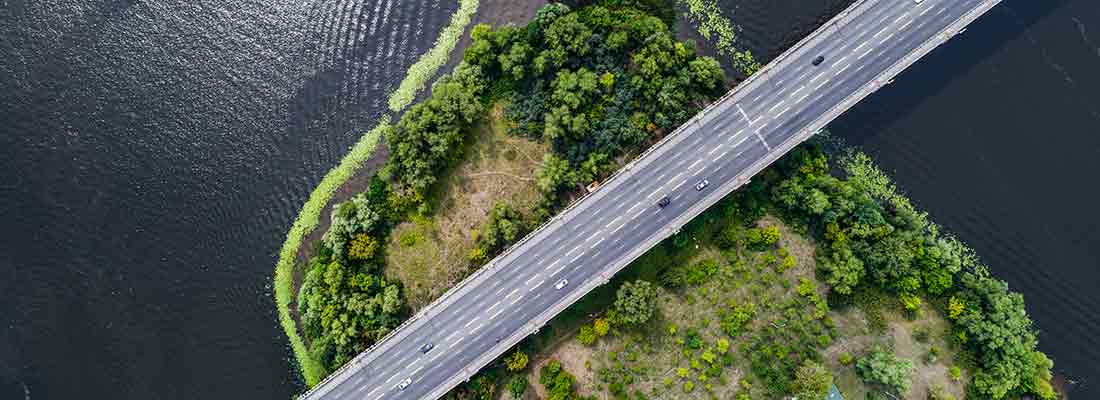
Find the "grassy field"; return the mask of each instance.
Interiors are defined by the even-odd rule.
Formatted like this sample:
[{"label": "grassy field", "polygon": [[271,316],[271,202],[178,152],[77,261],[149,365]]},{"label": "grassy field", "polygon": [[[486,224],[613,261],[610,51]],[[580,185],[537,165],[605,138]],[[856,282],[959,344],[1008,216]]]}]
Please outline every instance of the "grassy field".
[{"label": "grassy field", "polygon": [[540,195],[534,183],[534,174],[548,146],[530,140],[507,135],[502,104],[495,104],[487,118],[475,125],[461,161],[441,178],[442,183],[430,197],[434,212],[430,217],[414,217],[394,228],[387,246],[386,274],[403,282],[409,304],[414,310],[418,310],[443,293],[468,274],[471,268],[467,255],[474,246],[474,232],[487,218],[488,212],[498,202],[509,204],[521,212],[527,212],[536,202]]},{"label": "grassy field", "polygon": [[[797,366],[807,351],[820,358],[835,376],[835,382],[848,398],[862,399],[869,390],[856,375],[853,363],[841,364],[842,354],[857,359],[876,345],[892,349],[900,357],[912,360],[916,367],[908,399],[927,399],[930,386],[937,385],[961,399],[962,384],[949,378],[948,368],[956,353],[946,341],[947,322],[927,305],[918,319],[904,318],[893,304],[886,302],[876,311],[882,322],[872,327],[861,308],[853,306],[823,314],[811,298],[825,299],[827,285],[816,280],[815,243],[768,215],[759,222],[760,227],[776,226],[782,236],[774,248],[753,251],[742,244],[724,251],[711,240],[721,227],[719,212],[715,210],[690,232],[685,246],[660,245],[632,264],[624,273],[657,281],[657,271],[676,266],[694,267],[712,261],[718,265],[713,277],[672,290],[661,288],[656,317],[639,329],[615,329],[591,346],[582,345],[576,336],[576,328],[596,318],[595,307],[588,307],[585,314],[567,321],[556,320],[552,326],[558,339],[542,335],[528,380],[536,382],[538,369],[552,358],[560,361],[564,369],[577,377],[577,393],[604,398],[641,393],[653,399],[732,399],[741,392],[752,398],[779,398],[767,390],[770,383],[760,377],[761,372],[779,374],[784,363]],[[731,336],[722,323],[730,314],[751,309],[751,317]],[[535,397],[547,398],[542,385],[531,385]],[[763,353],[766,363],[753,364],[753,356]],[[934,346],[937,357],[928,357]]]}]

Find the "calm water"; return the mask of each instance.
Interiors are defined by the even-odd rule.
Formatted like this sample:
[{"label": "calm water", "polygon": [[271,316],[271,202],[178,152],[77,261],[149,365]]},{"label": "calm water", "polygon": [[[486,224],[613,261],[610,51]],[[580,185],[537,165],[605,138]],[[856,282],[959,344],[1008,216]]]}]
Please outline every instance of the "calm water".
[{"label": "calm water", "polygon": [[[1070,392],[1074,398],[1100,399],[1100,262],[1096,258],[1100,243],[1100,192],[1095,183],[1100,172],[1100,47],[1100,2],[1093,0],[1006,0],[958,37],[903,73],[895,83],[866,100],[829,126],[832,133],[872,154],[882,168],[891,173],[904,191],[935,220],[976,249],[995,274],[1025,296],[1029,312],[1040,330],[1040,348],[1055,360],[1056,370],[1077,383]],[[798,38],[821,16],[850,2],[843,0],[721,0],[724,11],[743,25],[742,41],[757,54],[775,55]]]},{"label": "calm water", "polygon": [[889,88],[870,98],[836,122],[831,130],[870,152],[922,208],[972,246],[999,277],[1024,294],[1030,314],[1040,330],[1040,347],[1054,359],[1058,371],[1079,382],[1072,394],[1081,399],[1100,399],[1100,232],[1100,189],[1096,185],[1100,164],[1100,2],[1093,0],[1036,1],[1008,0],[970,27],[964,34],[907,71]]},{"label": "calm water", "polygon": [[0,0],[0,236],[0,399],[131,399],[287,399],[299,386],[289,366],[286,340],[278,326],[269,284],[276,253],[289,224],[316,183],[385,108],[385,99],[417,56],[429,47],[458,4],[452,0],[308,1],[202,0],[104,1],[100,0]]},{"label": "calm water", "polygon": [[[319,179],[384,109],[384,99],[416,55],[426,50],[457,4],[446,0],[305,1],[0,1],[0,193],[0,398],[101,399],[288,398],[298,387],[274,313],[269,284],[276,252],[289,223]],[[834,124],[833,131],[874,154],[922,208],[977,249],[998,274],[1023,293],[1042,333],[1042,346],[1070,378],[1085,382],[1078,398],[1099,397],[1090,380],[1100,377],[1098,263],[1091,256],[1100,245],[1096,190],[1100,76],[1100,6],[1093,0],[1039,1],[1009,0],[963,35],[907,72],[898,81]],[[720,4],[744,26],[744,41],[759,54],[774,54],[842,0],[724,0]]]}]

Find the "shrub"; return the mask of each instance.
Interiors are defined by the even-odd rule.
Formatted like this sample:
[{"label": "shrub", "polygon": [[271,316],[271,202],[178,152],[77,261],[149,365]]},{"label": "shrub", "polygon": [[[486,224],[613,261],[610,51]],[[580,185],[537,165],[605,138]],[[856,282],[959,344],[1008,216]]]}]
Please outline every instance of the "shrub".
[{"label": "shrub", "polygon": [[821,364],[811,360],[806,360],[797,371],[795,378],[792,384],[792,392],[798,399],[811,400],[823,400],[827,394],[833,378],[830,372]]},{"label": "shrub", "polygon": [[897,358],[894,354],[879,350],[875,350],[857,362],[856,367],[858,373],[866,383],[881,385],[899,394],[905,394],[910,388],[913,365],[911,361]]},{"label": "shrub", "polygon": [[695,385],[693,381],[689,380],[685,382],[684,382],[682,386],[682,389],[684,393],[689,393],[693,391],[695,387]]},{"label": "shrub", "polygon": [[514,399],[521,399],[526,390],[528,383],[527,379],[525,375],[515,375],[510,379],[508,386],[510,393]]},{"label": "shrub", "polygon": [[645,280],[637,280],[624,283],[618,290],[616,299],[612,305],[612,320],[621,325],[636,325],[648,321],[656,308],[657,288]]},{"label": "shrub", "polygon": [[606,319],[602,318],[597,318],[593,324],[593,328],[597,336],[602,337],[606,335],[609,331],[610,325]]},{"label": "shrub", "polygon": [[591,326],[586,325],[581,327],[578,335],[578,339],[582,345],[589,346],[593,345],[596,341],[597,337],[595,332]]},{"label": "shrub", "polygon": [[505,359],[507,370],[512,371],[518,371],[523,370],[527,366],[528,362],[528,357],[526,353],[522,351],[516,351],[509,356]]}]

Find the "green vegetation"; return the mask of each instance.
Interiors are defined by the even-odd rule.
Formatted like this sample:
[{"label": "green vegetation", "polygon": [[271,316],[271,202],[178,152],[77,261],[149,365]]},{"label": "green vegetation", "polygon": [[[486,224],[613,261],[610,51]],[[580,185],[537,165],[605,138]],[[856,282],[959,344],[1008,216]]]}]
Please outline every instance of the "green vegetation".
[{"label": "green vegetation", "polygon": [[465,29],[478,7],[479,0],[459,0],[459,8],[452,16],[450,23],[441,32],[434,45],[411,66],[396,91],[391,94],[388,100],[389,109],[394,112],[399,112],[411,103],[417,94],[446,62]]},{"label": "green vegetation", "polygon": [[722,16],[716,0],[676,0],[687,12],[688,16],[696,27],[699,34],[708,40],[714,40],[719,54],[730,58],[734,66],[744,77],[748,77],[763,67],[753,56],[749,51],[739,51],[736,46],[736,26],[729,20]]},{"label": "green vegetation", "polygon": [[613,170],[615,158],[637,150],[646,141],[671,131],[722,92],[723,73],[716,60],[696,56],[687,44],[677,42],[660,19],[612,0],[608,7],[592,6],[573,11],[561,3],[545,6],[527,27],[504,26],[494,30],[485,25],[475,26],[472,35],[474,40],[463,58],[467,64],[478,67],[497,95],[511,100],[506,111],[511,123],[511,133],[551,143],[554,152],[543,157],[543,166],[537,173],[537,184],[548,199],[536,214],[540,218],[546,218],[563,197],[591,181],[601,179]]},{"label": "green vegetation", "polygon": [[294,301],[292,284],[295,259],[303,238],[316,227],[321,211],[338,188],[352,176],[376,148],[383,131],[388,127],[389,121],[385,116],[378,126],[363,136],[337,166],[326,174],[319,185],[313,191],[289,230],[287,237],[280,251],[275,272],[275,298],[281,326],[291,342],[291,347],[307,385],[312,386],[318,383],[328,373],[318,359],[310,356],[306,345],[299,334],[298,328],[290,313],[289,306]]},{"label": "green vegetation", "polygon": [[656,288],[646,281],[640,280],[623,284],[618,290],[617,297],[610,312],[611,320],[620,325],[635,325],[644,323],[650,320],[656,308],[657,294]]},{"label": "green vegetation", "polygon": [[[643,141],[672,129],[721,92],[722,73],[715,60],[696,57],[686,45],[674,41],[663,23],[621,2],[609,2],[610,8],[592,6],[574,12],[559,4],[547,6],[526,29],[477,27],[462,63],[434,84],[431,97],[407,110],[395,125],[383,124],[322,182],[291,231],[277,267],[277,293],[282,321],[310,387],[353,355],[380,339],[408,313],[402,287],[393,280],[407,275],[387,270],[392,261],[391,230],[410,219],[427,228],[439,199],[440,180],[462,158],[474,123],[485,118],[487,104],[504,103],[513,121],[508,125],[511,133],[550,142],[554,150],[542,157],[565,165],[571,174],[567,179],[545,173],[546,167],[539,175],[553,180],[535,216],[528,216],[505,203],[493,208],[486,222],[473,235],[475,243],[466,256],[474,269],[506,248],[562,204],[559,199],[614,169],[615,157],[638,151]],[[390,148],[390,156],[365,193],[334,207],[333,225],[315,247],[298,298],[304,341],[290,316],[292,263],[303,236],[315,226],[318,215],[337,187],[349,178],[382,134]],[[390,100],[391,108],[401,109],[443,61],[476,6],[476,1],[464,1],[434,48],[410,70],[410,76]],[[433,245],[432,229],[401,229],[396,238],[399,248],[412,249]],[[580,166],[584,172],[575,175],[573,165]],[[418,295],[417,305],[431,299]],[[418,281],[410,289],[422,293]],[[660,93],[663,101],[651,102]]]},{"label": "green vegetation", "polygon": [[[831,176],[828,157],[812,144],[791,153],[757,176],[751,184],[716,205],[625,269],[620,290],[656,280],[657,306],[648,321],[624,325],[600,337],[585,323],[576,336],[586,347],[562,346],[573,354],[550,356],[580,358],[592,363],[593,376],[577,383],[589,393],[605,391],[617,399],[637,391],[653,397],[720,398],[777,398],[795,394],[802,398],[822,398],[833,380],[853,398],[971,398],[1008,398],[1029,394],[1051,399],[1050,360],[1034,349],[1035,339],[1019,295],[1009,292],[1005,284],[991,277],[971,250],[944,234],[906,201],[861,154],[847,154],[838,159],[844,178]],[[619,292],[586,313],[616,317]],[[855,265],[849,271],[837,265]]]},{"label": "green vegetation", "polygon": [[875,350],[855,363],[859,374],[867,383],[881,386],[899,395],[905,395],[910,388],[913,365],[911,361],[897,358],[893,353],[880,350]]},{"label": "green vegetation", "polygon": [[801,367],[797,370],[791,393],[799,399],[806,400],[824,400],[828,393],[829,388],[832,384],[832,374],[821,364],[812,360],[806,360]]},{"label": "green vegetation", "polygon": [[[275,298],[281,326],[286,334],[307,386],[314,386],[328,373],[318,360],[309,356],[307,347],[290,312],[289,306],[294,300],[293,278],[295,258],[304,238],[316,227],[320,214],[338,188],[354,175],[376,148],[383,131],[389,129],[389,116],[384,116],[376,127],[362,136],[340,163],[327,173],[309,196],[288,232],[287,237],[280,251],[275,271]],[[398,90],[389,97],[390,110],[397,112],[411,102],[415,95],[445,62],[477,6],[478,0],[460,0],[459,10],[452,18],[451,24],[443,31],[433,47],[418,60],[408,71]]]}]

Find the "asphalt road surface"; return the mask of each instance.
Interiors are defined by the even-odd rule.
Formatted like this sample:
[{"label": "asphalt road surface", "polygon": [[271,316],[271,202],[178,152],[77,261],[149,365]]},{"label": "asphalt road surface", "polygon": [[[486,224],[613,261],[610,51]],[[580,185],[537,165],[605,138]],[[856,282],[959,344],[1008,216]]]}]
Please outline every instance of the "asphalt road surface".
[{"label": "asphalt road surface", "polygon": [[[305,396],[310,399],[436,399],[597,285],[606,282],[610,275],[664,238],[794,145],[792,139],[803,140],[807,129],[822,125],[822,116],[832,118],[851,105],[843,103],[896,64],[974,10],[997,1],[970,0],[866,0],[830,22],[800,46],[682,128],[679,133],[637,161],[605,185],[427,309],[377,347],[351,361],[351,365]],[[667,195],[672,202],[660,209],[656,202]],[[423,354],[419,348],[430,341],[435,348]],[[710,185],[697,191],[696,184],[706,178]],[[570,284],[557,290],[554,284],[564,279]],[[403,390],[397,386],[407,378],[411,382]],[[825,58],[818,66],[811,65],[818,56]]]}]

